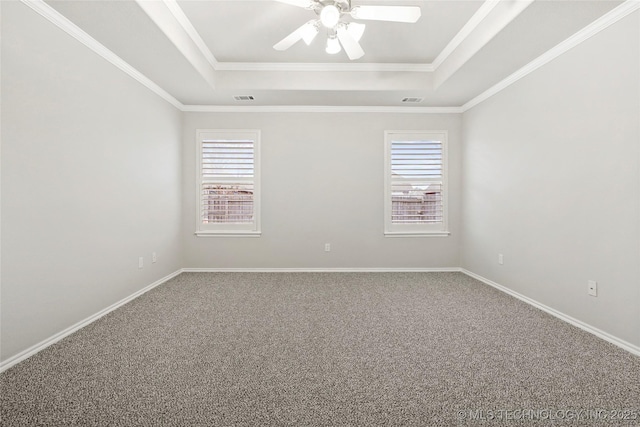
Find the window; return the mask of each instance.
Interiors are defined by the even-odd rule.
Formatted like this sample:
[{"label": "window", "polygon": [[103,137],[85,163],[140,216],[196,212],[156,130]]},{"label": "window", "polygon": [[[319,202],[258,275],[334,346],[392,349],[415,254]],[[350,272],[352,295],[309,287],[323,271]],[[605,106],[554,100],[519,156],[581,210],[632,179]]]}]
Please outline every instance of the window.
[{"label": "window", "polygon": [[197,130],[198,155],[197,199],[197,225],[196,234],[200,236],[260,236],[260,187],[259,183],[260,169],[259,155],[260,135],[259,130]]},{"label": "window", "polygon": [[447,131],[422,132],[412,131],[385,131],[385,235],[392,236],[448,235],[447,214]]}]

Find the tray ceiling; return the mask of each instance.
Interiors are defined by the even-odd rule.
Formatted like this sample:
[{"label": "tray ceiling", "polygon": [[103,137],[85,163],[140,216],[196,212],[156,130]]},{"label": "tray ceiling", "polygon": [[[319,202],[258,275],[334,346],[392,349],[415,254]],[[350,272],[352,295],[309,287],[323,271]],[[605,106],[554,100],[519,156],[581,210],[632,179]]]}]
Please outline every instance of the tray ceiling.
[{"label": "tray ceiling", "polygon": [[[324,50],[324,39],[319,35],[309,47],[300,41],[287,51],[276,51],[271,46],[315,15],[312,11],[270,0],[232,0],[80,1],[50,0],[41,6],[65,18],[149,79],[182,104],[192,106],[270,106],[459,107],[620,5],[622,1],[604,0],[489,0],[485,1],[421,0],[354,0],[353,4],[421,6],[422,16],[416,24],[368,21],[361,45],[366,53],[360,60],[350,61],[344,53],[329,55]],[[236,101],[233,95],[253,95],[254,101]],[[408,97],[424,98],[420,103],[406,104],[401,100]]]}]

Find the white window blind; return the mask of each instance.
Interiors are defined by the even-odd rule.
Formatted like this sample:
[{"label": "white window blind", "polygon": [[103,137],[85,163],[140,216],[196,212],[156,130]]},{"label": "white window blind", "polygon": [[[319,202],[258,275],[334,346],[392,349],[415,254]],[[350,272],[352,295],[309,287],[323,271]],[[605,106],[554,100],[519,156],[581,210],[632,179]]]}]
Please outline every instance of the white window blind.
[{"label": "white window blind", "polygon": [[388,131],[385,135],[386,163],[385,214],[385,233],[390,235],[433,234],[447,234],[446,199],[446,132],[396,132]]},{"label": "white window blind", "polygon": [[259,234],[259,131],[250,131],[200,130],[198,134],[198,187],[198,223],[197,234]]}]

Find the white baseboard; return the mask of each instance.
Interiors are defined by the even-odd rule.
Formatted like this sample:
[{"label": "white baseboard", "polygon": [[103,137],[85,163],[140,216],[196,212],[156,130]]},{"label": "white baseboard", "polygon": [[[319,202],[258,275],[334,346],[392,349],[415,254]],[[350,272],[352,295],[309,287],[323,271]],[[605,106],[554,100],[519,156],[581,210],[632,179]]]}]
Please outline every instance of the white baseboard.
[{"label": "white baseboard", "polygon": [[151,284],[129,296],[100,311],[89,317],[50,337],[8,359],[0,363],[0,372],[4,371],[53,344],[102,317],[107,314],[165,282],[180,274],[183,270],[179,270]]},{"label": "white baseboard", "polygon": [[181,272],[461,272],[460,267],[450,267],[448,268],[183,268]]},{"label": "white baseboard", "polygon": [[640,347],[639,347],[538,302],[521,294],[465,269],[457,267],[449,268],[185,268],[178,270],[91,316],[54,335],[8,359],[0,364],[0,372],[4,371],[73,333],[154,288],[184,272],[461,272],[488,285],[493,287],[514,297],[613,344],[633,354],[640,356]]},{"label": "white baseboard", "polygon": [[611,343],[635,355],[640,356],[640,347],[637,346],[581,321],[552,308],[499,284],[467,270],[462,268],[460,271],[465,274],[486,284],[514,297],[562,320]]}]

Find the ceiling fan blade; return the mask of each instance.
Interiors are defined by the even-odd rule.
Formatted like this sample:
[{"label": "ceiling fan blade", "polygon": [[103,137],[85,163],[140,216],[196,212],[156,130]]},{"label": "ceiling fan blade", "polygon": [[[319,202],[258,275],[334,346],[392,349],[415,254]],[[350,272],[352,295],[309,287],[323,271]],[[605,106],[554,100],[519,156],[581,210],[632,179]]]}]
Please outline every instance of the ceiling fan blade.
[{"label": "ceiling fan blade", "polygon": [[313,0],[274,0],[276,1],[287,4],[304,8],[313,8],[314,5],[315,7],[315,1]]},{"label": "ceiling fan blade", "polygon": [[351,16],[356,19],[386,21],[396,22],[415,23],[421,16],[421,12],[420,7],[416,6],[356,6],[351,11]]},{"label": "ceiling fan blade", "polygon": [[360,41],[364,33],[366,26],[365,24],[358,23],[354,22],[350,22],[349,24],[348,22],[347,28],[352,37],[358,42]]},{"label": "ceiling fan blade", "polygon": [[319,26],[317,20],[311,20],[306,23],[300,30],[302,34],[302,38],[307,45],[310,45],[315,38],[319,32]]},{"label": "ceiling fan blade", "polygon": [[360,58],[365,54],[359,43],[353,37],[348,30],[347,26],[340,26],[337,30],[337,37],[348,56],[350,60],[354,60]]},{"label": "ceiling fan blade", "polygon": [[311,20],[304,24],[273,46],[274,50],[283,51],[288,49],[300,40],[304,38],[308,45],[311,42],[317,33],[316,26],[316,20]]},{"label": "ceiling fan blade", "polygon": [[302,35],[299,29],[293,32],[279,42],[273,46],[274,50],[283,51],[288,49],[302,38]]}]

